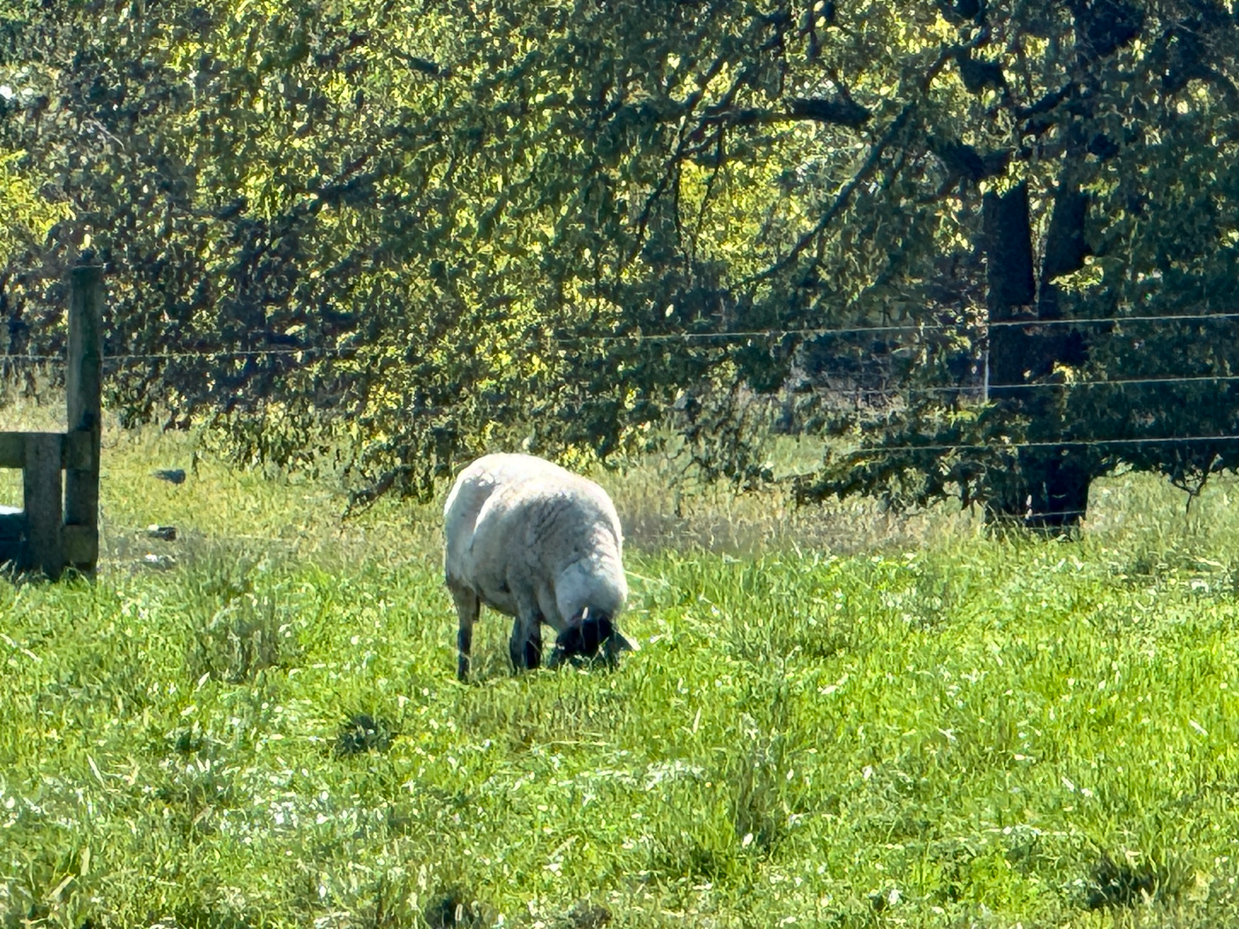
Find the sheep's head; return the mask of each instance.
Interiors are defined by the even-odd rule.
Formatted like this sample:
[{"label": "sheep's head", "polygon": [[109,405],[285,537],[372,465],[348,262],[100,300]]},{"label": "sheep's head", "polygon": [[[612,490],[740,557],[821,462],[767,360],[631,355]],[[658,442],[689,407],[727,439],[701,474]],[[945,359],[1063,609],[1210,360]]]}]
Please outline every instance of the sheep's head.
[{"label": "sheep's head", "polygon": [[598,611],[591,612],[588,607],[582,609],[557,636],[555,648],[549,663],[552,668],[567,661],[596,658],[600,654],[613,663],[621,652],[634,650],[635,646],[618,630],[611,616]]}]

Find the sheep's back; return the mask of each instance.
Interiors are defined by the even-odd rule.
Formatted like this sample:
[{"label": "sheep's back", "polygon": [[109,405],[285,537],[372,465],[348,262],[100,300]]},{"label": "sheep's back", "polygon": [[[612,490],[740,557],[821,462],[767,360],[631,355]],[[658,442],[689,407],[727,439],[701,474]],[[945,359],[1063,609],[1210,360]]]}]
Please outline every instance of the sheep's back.
[{"label": "sheep's back", "polygon": [[520,560],[528,567],[556,572],[601,541],[619,547],[621,536],[618,519],[610,502],[593,483],[569,474],[573,480],[537,476],[495,487],[481,506],[474,527],[472,551],[475,560],[499,560],[504,553],[512,553],[507,561]]},{"label": "sheep's back", "polygon": [[468,563],[481,510],[496,491],[539,475],[552,474],[572,476],[569,472],[550,462],[528,455],[498,453],[484,456],[473,461],[457,476],[444,507],[445,557],[445,571],[448,576],[463,579],[469,579]]}]

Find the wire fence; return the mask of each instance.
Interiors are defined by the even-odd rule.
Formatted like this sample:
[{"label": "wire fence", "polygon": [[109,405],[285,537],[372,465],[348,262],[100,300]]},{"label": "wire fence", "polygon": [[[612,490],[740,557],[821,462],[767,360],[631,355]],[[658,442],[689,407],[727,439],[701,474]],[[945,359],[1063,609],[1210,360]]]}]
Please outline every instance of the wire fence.
[{"label": "wire fence", "polygon": [[618,334],[595,336],[569,337],[559,341],[567,343],[601,343],[630,340],[635,341],[667,341],[742,340],[764,338],[784,338],[788,336],[833,336],[877,334],[900,332],[915,333],[1020,328],[1103,325],[1175,321],[1186,322],[1233,320],[1239,319],[1239,313],[1216,314],[1164,314],[1118,317],[1087,317],[1054,319],[1018,318],[1007,320],[937,323],[912,322],[842,327],[799,327],[715,332],[688,333]]},{"label": "wire fence", "polygon": [[[639,332],[557,337],[548,340],[557,345],[613,344],[620,342],[644,343],[713,341],[740,342],[761,339],[781,339],[790,336],[838,336],[892,333],[963,332],[1010,328],[1032,329],[1065,326],[1119,326],[1159,322],[1218,322],[1239,319],[1237,312],[1204,314],[1164,314],[1109,317],[1086,317],[1051,319],[1019,318],[1008,320],[940,323],[910,322],[838,327],[798,327],[704,332],[644,333]],[[186,351],[110,353],[103,356],[106,361],[120,362],[289,356],[327,357],[384,354],[392,350],[391,346],[358,345],[354,346],[279,346],[250,349],[211,349]],[[0,363],[54,363],[63,359],[62,355],[40,354],[0,354]]]},{"label": "wire fence", "polygon": [[[1123,326],[1157,323],[1211,323],[1239,320],[1239,313],[1165,314],[1048,319],[1026,318],[941,322],[905,322],[870,325],[666,333],[620,333],[591,336],[554,337],[548,341],[560,346],[601,345],[621,343],[720,342],[733,343],[801,337],[836,337],[906,333],[953,332],[968,333],[1007,328],[1033,329],[1067,326],[1113,326],[1118,333]],[[1239,374],[1192,374],[1154,377],[1061,379],[1028,383],[996,384],[979,381],[949,385],[837,388],[845,396],[901,397],[1018,391],[1069,391],[1088,388],[1116,388],[1239,383]],[[315,359],[381,357],[398,350],[391,346],[360,345],[356,346],[277,346],[249,349],[220,349],[155,352],[119,352],[104,354],[103,362],[114,368],[128,364],[190,360],[215,362],[270,357],[288,357],[300,362]],[[864,457],[913,452],[947,452],[1012,451],[1022,448],[1047,448],[1218,443],[1239,440],[1238,434],[1120,437],[1105,439],[1063,439],[1005,443],[911,444],[868,447],[849,454]],[[64,355],[38,354],[0,355],[0,372],[27,365],[53,365],[64,362]],[[451,409],[427,408],[410,411],[412,415],[446,415]]]},{"label": "wire fence", "polygon": [[1074,439],[1065,437],[1053,440],[1039,440],[1003,443],[940,443],[885,445],[861,448],[844,455],[862,458],[884,454],[925,451],[940,452],[965,451],[1014,451],[1027,448],[1055,449],[1064,448],[1220,443],[1239,440],[1239,434],[1209,434],[1198,435],[1147,437],[1120,437],[1105,439]]}]

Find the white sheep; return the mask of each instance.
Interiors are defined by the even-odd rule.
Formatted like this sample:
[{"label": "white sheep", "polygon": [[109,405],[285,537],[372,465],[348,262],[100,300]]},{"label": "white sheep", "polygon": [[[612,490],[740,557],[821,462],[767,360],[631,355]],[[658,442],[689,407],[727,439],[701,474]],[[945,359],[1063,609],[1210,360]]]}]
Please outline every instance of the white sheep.
[{"label": "white sheep", "polygon": [[473,625],[483,604],[515,618],[510,641],[510,657],[516,669],[537,667],[541,659],[541,623],[549,623],[559,635],[550,666],[576,654],[593,655],[601,647],[609,661],[634,646],[615,627],[615,618],[627,599],[627,585],[622,563],[622,533],[616,510],[604,490],[593,482],[542,459],[520,454],[491,454],[475,460],[458,475],[444,509],[446,583],[458,611],[458,678],[465,680],[469,672]]}]

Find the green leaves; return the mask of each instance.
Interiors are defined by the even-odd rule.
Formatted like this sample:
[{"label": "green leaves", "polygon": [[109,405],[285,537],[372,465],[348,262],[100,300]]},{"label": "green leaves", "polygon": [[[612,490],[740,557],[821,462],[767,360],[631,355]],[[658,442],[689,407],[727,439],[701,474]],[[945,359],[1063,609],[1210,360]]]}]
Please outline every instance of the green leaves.
[{"label": "green leaves", "polygon": [[[0,66],[0,189],[8,209],[0,240],[10,353],[58,351],[62,289],[50,283],[88,240],[109,263],[109,401],[127,421],[193,414],[215,426],[241,459],[293,464],[346,439],[356,488],[428,493],[459,459],[495,445],[608,453],[646,439],[684,391],[722,398],[776,391],[796,371],[819,400],[858,357],[882,376],[880,391],[936,391],[896,429],[938,429],[977,390],[988,333],[979,325],[996,300],[993,245],[982,221],[984,191],[1029,191],[1021,249],[1034,273],[1032,296],[1002,310],[1094,318],[1223,309],[1232,301],[1239,180],[1230,165],[1233,35],[1190,3],[1140,14],[1122,5],[835,5],[637,2],[619,12],[596,4],[473,3],[452,12],[416,0],[313,3],[294,12],[263,0],[194,4],[180,0],[161,6],[80,4],[54,14],[32,4],[8,19]],[[1057,366],[1090,383],[1145,371],[1149,357],[1179,360],[1164,372],[1200,371],[1205,351],[1152,330],[1138,350],[1098,328],[1064,341],[1032,340],[1033,360],[1007,359],[1036,384]],[[1037,435],[1105,436],[1096,393],[1065,385],[1036,409],[1005,405],[994,422],[1034,422]],[[718,419],[737,460],[698,448],[711,473],[751,474],[748,427]],[[832,410],[813,422],[878,435],[886,414]],[[874,339],[822,335],[823,330],[906,324]],[[899,474],[956,470],[931,456],[902,462]],[[1112,453],[1097,460],[1160,467],[1158,458]],[[950,491],[934,477],[916,497]],[[968,497],[984,494],[984,481],[969,475]],[[1228,431],[1221,407],[1207,425]],[[1231,365],[1212,345],[1208,365]],[[694,443],[715,437],[694,425]]]}]

